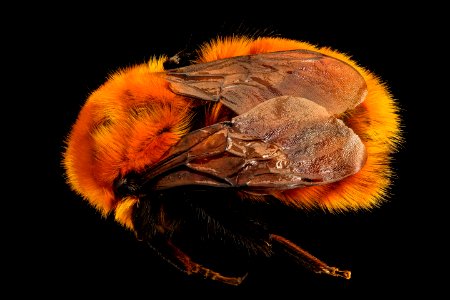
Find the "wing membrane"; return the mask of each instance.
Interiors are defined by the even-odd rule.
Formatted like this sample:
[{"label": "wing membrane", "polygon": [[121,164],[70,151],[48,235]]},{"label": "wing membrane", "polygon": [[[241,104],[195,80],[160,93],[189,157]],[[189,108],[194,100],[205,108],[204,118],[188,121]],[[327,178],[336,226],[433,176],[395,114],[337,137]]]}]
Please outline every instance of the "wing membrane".
[{"label": "wing membrane", "polygon": [[161,162],[147,171],[145,176],[156,189],[164,189],[182,185],[200,185],[222,187],[238,187],[263,193],[275,189],[280,190],[334,182],[359,171],[366,159],[365,148],[358,136],[341,121],[332,116],[325,108],[305,98],[282,96],[265,101],[253,109],[234,118],[229,122],[219,123],[188,134],[176,145],[171,150]]},{"label": "wing membrane", "polygon": [[306,98],[324,107],[331,115],[337,115],[353,108],[363,101],[367,93],[367,88],[364,78],[352,67],[346,63],[334,58],[316,52],[304,50],[287,51],[266,53],[228,58],[207,63],[197,64],[168,71],[166,77],[173,92],[183,95],[210,101],[220,101],[229,108],[239,115],[248,111],[265,101],[280,96],[290,96]]}]

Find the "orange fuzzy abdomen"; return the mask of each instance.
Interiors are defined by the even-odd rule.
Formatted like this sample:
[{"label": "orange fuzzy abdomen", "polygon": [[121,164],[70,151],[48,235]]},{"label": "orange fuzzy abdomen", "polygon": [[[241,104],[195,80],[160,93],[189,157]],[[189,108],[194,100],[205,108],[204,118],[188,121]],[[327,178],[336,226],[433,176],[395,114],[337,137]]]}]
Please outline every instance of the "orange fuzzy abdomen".
[{"label": "orange fuzzy abdomen", "polygon": [[334,183],[323,185],[299,188],[282,192],[274,192],[273,195],[287,204],[303,208],[320,207],[332,211],[340,211],[361,209],[366,209],[376,206],[386,198],[392,175],[390,164],[392,154],[401,140],[400,119],[397,106],[385,85],[373,74],[359,66],[346,55],[327,48],[319,48],[307,43],[280,38],[260,38],[256,39],[240,38],[230,38],[226,39],[219,39],[203,46],[199,62],[205,62],[229,57],[267,52],[301,49],[316,51],[341,60],[351,65],[362,75],[366,82],[368,94],[364,102],[353,110],[347,112],[342,118],[347,125],[360,137],[366,148],[368,157],[366,163],[359,172]]}]

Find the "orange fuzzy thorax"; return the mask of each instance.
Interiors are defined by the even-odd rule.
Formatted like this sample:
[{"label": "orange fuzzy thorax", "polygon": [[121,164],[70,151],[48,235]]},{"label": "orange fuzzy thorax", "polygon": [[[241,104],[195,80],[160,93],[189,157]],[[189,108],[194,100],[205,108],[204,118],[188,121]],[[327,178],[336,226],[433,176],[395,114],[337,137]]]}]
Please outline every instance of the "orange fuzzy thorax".
[{"label": "orange fuzzy thorax", "polygon": [[138,171],[157,162],[164,153],[180,139],[186,132],[189,119],[189,103],[183,98],[172,93],[168,90],[167,83],[158,71],[163,71],[162,64],[165,58],[151,60],[149,64],[144,64],[119,71],[110,77],[108,81],[90,95],[82,109],[67,141],[67,149],[65,153],[63,162],[67,172],[67,180],[74,190],[84,197],[104,215],[108,214],[117,204],[114,198],[113,187],[113,180],[131,170]]},{"label": "orange fuzzy thorax", "polygon": [[395,151],[401,141],[400,119],[397,106],[386,86],[374,75],[358,65],[346,55],[328,48],[319,48],[308,43],[281,38],[260,38],[254,39],[243,37],[236,37],[232,38],[217,39],[203,46],[199,56],[198,62],[206,62],[236,56],[268,52],[302,49],[314,51],[342,60],[357,69],[367,82],[368,95],[362,104],[342,117],[346,124],[357,133],[365,145],[368,155],[367,162],[358,173],[331,184],[300,188],[287,191],[274,193],[275,197],[288,204],[304,208],[320,207],[330,211],[341,211],[363,209],[368,209],[376,206],[385,199],[392,175],[390,167],[391,153]]}]

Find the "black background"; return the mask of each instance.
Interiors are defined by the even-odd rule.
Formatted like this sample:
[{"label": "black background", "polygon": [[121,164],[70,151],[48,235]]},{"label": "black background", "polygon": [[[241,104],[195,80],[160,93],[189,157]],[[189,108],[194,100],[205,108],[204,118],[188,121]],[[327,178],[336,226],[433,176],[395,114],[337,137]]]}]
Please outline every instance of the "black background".
[{"label": "black background", "polygon": [[[281,297],[310,298],[329,294],[338,297],[402,294],[431,293],[439,287],[439,276],[429,268],[437,266],[434,250],[445,237],[433,238],[439,220],[429,214],[438,206],[434,203],[443,198],[433,186],[437,177],[432,169],[440,155],[427,153],[432,134],[441,128],[432,124],[437,107],[432,105],[440,92],[430,80],[437,74],[428,66],[436,64],[438,46],[431,35],[440,29],[438,22],[424,22],[422,16],[433,17],[438,8],[409,7],[397,8],[381,4],[350,11],[343,2],[339,8],[320,3],[293,7],[289,3],[254,4],[247,8],[238,4],[210,3],[207,7],[194,4],[183,5],[168,2],[155,6],[117,6],[89,7],[51,6],[27,7],[27,14],[17,13],[18,17],[9,23],[7,50],[12,50],[5,58],[5,64],[12,63],[12,83],[5,89],[13,91],[12,108],[7,111],[5,137],[20,147],[5,147],[15,159],[6,159],[13,167],[7,174],[12,183],[5,188],[10,193],[6,202],[20,206],[5,212],[9,247],[7,277],[18,286],[13,292],[63,296],[96,294],[109,297],[123,293],[135,295],[140,294],[147,299],[176,296],[264,296],[273,291]],[[397,175],[391,191],[390,201],[374,211],[334,215],[316,212],[285,216],[291,227],[285,230],[288,237],[330,264],[351,269],[353,277],[349,281],[312,274],[279,258],[255,266],[241,286],[233,287],[181,274],[135,240],[133,235],[110,220],[103,219],[65,185],[60,163],[64,145],[63,141],[87,96],[103,82],[107,75],[119,68],[147,61],[153,55],[172,55],[181,50],[190,49],[217,36],[257,33],[307,41],[320,46],[328,46],[349,54],[363,66],[380,76],[390,87],[401,108],[405,142],[395,158],[394,165]]]}]

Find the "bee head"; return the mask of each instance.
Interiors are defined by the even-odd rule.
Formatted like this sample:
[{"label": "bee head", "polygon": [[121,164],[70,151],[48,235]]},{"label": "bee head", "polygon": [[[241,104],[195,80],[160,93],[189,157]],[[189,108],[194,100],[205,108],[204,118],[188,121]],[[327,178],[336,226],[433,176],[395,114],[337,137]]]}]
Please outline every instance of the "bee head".
[{"label": "bee head", "polygon": [[174,145],[187,131],[190,119],[189,104],[186,99],[171,92],[165,79],[162,66],[165,58],[150,60],[149,64],[143,64],[118,71],[109,77],[107,81],[90,95],[82,108],[74,125],[66,141],[66,148],[63,159],[63,164],[65,168],[68,182],[71,187],[104,215],[114,212],[118,221],[128,227],[132,227],[128,219],[129,211],[133,204],[138,200],[136,196],[115,192],[115,185],[118,179],[131,172],[138,172],[156,163],[170,147]]}]

